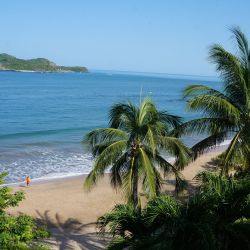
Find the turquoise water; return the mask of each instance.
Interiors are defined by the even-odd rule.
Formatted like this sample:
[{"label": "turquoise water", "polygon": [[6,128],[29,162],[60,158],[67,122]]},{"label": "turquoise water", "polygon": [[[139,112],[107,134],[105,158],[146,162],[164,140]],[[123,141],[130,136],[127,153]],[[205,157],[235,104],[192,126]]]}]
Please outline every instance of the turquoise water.
[{"label": "turquoise water", "polygon": [[[143,96],[151,96],[160,110],[165,110],[189,120],[198,115],[185,112],[185,103],[182,98],[182,89],[189,84],[206,84],[215,88],[221,88],[221,84],[217,81],[210,78],[186,76],[155,74],[107,72],[98,72],[85,74],[71,73],[44,73],[28,73],[0,72],[0,171],[9,171],[8,182],[22,182],[25,176],[29,175],[33,178],[52,178],[61,176],[72,175],[89,172],[92,160],[90,155],[82,149],[81,141],[85,133],[93,128],[107,126],[108,122],[108,110],[112,104],[129,100],[139,103],[141,88]],[[192,136],[184,139],[190,145],[200,138]]]}]

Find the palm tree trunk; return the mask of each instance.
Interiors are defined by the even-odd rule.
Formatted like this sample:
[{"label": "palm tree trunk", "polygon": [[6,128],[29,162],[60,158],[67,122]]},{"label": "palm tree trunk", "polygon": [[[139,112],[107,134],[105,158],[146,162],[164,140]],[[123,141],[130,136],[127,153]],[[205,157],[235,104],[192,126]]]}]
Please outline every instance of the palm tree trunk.
[{"label": "palm tree trunk", "polygon": [[137,208],[138,204],[138,169],[136,168],[134,168],[133,175],[133,185],[132,200],[133,205],[135,209]]}]

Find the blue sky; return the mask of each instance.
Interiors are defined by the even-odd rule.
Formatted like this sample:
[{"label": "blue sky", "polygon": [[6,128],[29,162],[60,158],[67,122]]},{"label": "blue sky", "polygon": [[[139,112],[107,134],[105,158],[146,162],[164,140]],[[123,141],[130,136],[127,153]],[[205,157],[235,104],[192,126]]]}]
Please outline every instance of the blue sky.
[{"label": "blue sky", "polygon": [[0,17],[1,27],[0,52],[5,52],[23,58],[45,57],[61,65],[79,65],[86,66],[91,69],[122,70],[148,72],[157,72],[179,74],[204,75],[215,75],[214,66],[208,62],[207,57],[209,46],[216,42],[223,44],[226,48],[234,50],[233,42],[228,28],[234,25],[240,26],[250,40],[250,0],[223,0],[195,1],[191,0],[185,1],[177,0],[173,1],[163,0],[128,0],[124,1],[112,0],[34,0],[9,0],[1,2],[1,13]]}]

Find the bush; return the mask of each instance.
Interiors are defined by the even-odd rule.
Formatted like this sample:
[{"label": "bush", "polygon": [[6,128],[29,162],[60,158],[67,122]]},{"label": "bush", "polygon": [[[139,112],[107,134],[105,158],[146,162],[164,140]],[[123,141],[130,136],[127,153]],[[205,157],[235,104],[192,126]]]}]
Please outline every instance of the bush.
[{"label": "bush", "polygon": [[208,172],[204,172],[198,176],[201,182],[201,186],[195,195],[189,199],[188,203],[179,203],[175,198],[164,195],[151,199],[143,210],[139,212],[130,205],[117,205],[111,212],[106,214],[99,218],[98,223],[99,228],[112,234],[113,238],[108,247],[109,250],[116,249],[143,249],[198,250],[236,250],[240,249],[245,250],[250,250],[250,176],[246,175],[239,177],[230,177],[222,176]]},{"label": "bush", "polygon": [[[14,216],[7,214],[5,210],[10,207],[17,206],[24,198],[23,192],[17,192],[13,194],[10,188],[3,185],[0,189],[0,249],[3,250],[47,250],[48,248],[47,246],[35,243],[38,239],[50,237],[48,231],[44,228],[37,226],[32,217],[25,215]],[[3,178],[8,174],[6,173],[0,173],[0,184],[4,184]]]}]

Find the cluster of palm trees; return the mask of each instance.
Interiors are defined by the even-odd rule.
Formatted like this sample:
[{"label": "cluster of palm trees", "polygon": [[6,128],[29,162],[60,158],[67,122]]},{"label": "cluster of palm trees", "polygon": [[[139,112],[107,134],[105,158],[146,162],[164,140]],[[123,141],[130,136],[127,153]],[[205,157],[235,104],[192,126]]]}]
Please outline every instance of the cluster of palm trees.
[{"label": "cluster of palm trees", "polygon": [[172,197],[163,195],[150,199],[145,208],[141,211],[136,210],[131,204],[123,204],[115,206],[113,210],[99,218],[98,222],[98,226],[102,232],[109,231],[113,237],[108,246],[109,250],[126,249],[149,249],[194,250],[245,250],[250,249],[250,181],[250,176],[243,176],[236,178],[232,177],[228,178],[222,175],[217,175],[207,172],[198,177],[203,181],[200,189],[187,203],[181,203]]},{"label": "cluster of palm trees", "polygon": [[[85,140],[95,159],[93,167],[85,182],[85,187],[90,189],[109,168],[111,183],[115,188],[121,187],[128,201],[128,205],[119,205],[110,213],[100,218],[99,222],[102,228],[109,226],[112,233],[116,236],[109,246],[119,247],[113,249],[122,249],[128,246],[132,249],[145,249],[152,244],[153,249],[212,249],[235,249],[227,247],[233,243],[229,239],[238,229],[245,232],[242,223],[238,225],[241,218],[250,218],[249,204],[250,188],[249,184],[250,160],[250,52],[246,38],[239,28],[233,28],[232,32],[236,40],[238,50],[236,55],[229,52],[219,45],[213,45],[210,50],[210,60],[214,63],[224,83],[224,88],[222,92],[203,85],[190,85],[184,91],[184,96],[189,110],[202,112],[202,117],[183,123],[181,118],[157,109],[153,101],[147,98],[137,106],[131,103],[126,104],[120,103],[113,106],[110,111],[110,127],[96,129],[87,134]],[[200,191],[185,205],[179,203],[173,198],[161,195],[161,186],[163,179],[170,172],[175,175],[177,193],[183,185],[181,170],[191,161],[207,150],[226,139],[231,137],[231,142],[225,151],[220,157],[222,168],[219,176],[204,174]],[[189,149],[180,139],[182,135],[196,133],[208,136]],[[145,208],[141,212],[138,192],[140,188],[146,193],[149,201]],[[242,179],[230,179],[229,174],[233,166],[246,176]],[[184,241],[196,242],[193,248],[182,245]],[[166,160],[166,153],[176,159],[173,163]],[[157,243],[157,239],[161,239],[159,247]],[[209,221],[210,217],[214,219]]]}]

